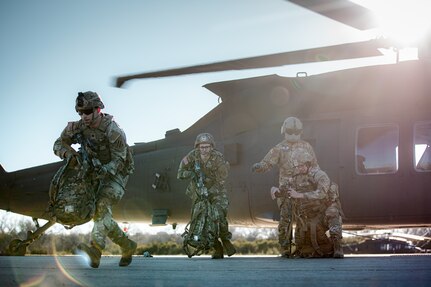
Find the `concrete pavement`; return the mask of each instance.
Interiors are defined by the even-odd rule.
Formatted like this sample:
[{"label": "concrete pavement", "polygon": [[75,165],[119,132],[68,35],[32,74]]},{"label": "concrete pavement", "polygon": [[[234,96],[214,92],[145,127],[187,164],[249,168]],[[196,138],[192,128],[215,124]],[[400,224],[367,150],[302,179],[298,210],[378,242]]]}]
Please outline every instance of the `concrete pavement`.
[{"label": "concrete pavement", "polygon": [[271,256],[235,256],[221,260],[213,260],[207,256],[188,258],[184,256],[155,256],[151,258],[140,256],[134,256],[132,264],[128,267],[118,267],[119,256],[103,256],[100,267],[96,269],[89,268],[82,256],[46,256],[0,257],[0,286],[164,286],[273,286],[347,286],[351,287],[360,286],[431,286],[431,256],[427,255],[393,256],[347,256],[343,259],[287,259]]}]

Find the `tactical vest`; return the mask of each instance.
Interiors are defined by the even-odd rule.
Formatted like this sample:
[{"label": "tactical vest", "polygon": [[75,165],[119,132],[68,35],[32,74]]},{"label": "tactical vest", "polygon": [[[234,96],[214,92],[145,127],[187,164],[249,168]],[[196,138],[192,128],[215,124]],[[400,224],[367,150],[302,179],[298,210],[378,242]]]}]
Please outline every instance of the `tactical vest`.
[{"label": "tactical vest", "polygon": [[[203,163],[198,152],[196,150],[192,153],[191,162],[198,162],[200,167],[202,171],[205,176],[205,186],[209,191],[213,186],[217,189],[217,193],[226,192],[225,189],[224,184],[216,181],[219,176],[215,168],[221,159],[216,150],[213,150],[210,157],[206,163]],[[191,189],[195,189],[194,188],[196,184],[192,183]]]},{"label": "tactical vest", "polygon": [[103,117],[103,118],[99,127],[95,129],[91,129],[85,126],[82,131],[84,137],[89,140],[90,144],[87,148],[87,151],[92,154],[92,157],[99,159],[102,164],[106,164],[111,161],[110,144],[109,140],[106,134],[107,127],[111,124],[112,120],[108,117]]},{"label": "tactical vest", "polygon": [[287,145],[282,145],[280,148],[281,153],[280,154],[279,165],[280,163],[280,169],[283,169],[285,173],[286,174],[284,175],[293,176],[294,164],[293,166],[292,158],[292,154],[293,150],[291,146],[292,145],[285,144]]},{"label": "tactical vest", "polygon": [[[302,199],[295,201],[296,213],[299,220],[303,218],[312,218],[324,212],[326,208],[326,200],[312,200]],[[311,191],[317,189],[317,185],[311,181],[308,175],[300,175],[295,177],[294,186],[298,193],[303,193]]]}]

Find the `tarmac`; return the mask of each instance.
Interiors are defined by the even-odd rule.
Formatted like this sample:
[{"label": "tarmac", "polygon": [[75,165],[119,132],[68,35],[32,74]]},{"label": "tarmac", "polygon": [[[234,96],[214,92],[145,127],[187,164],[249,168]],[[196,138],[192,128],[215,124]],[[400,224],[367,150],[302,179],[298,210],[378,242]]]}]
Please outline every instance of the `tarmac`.
[{"label": "tarmac", "polygon": [[431,286],[431,256],[427,254],[416,255],[360,255],[348,255],[343,259],[289,259],[273,256],[234,256],[220,260],[213,260],[208,256],[201,256],[190,258],[183,256],[156,256],[152,257],[134,256],[132,264],[127,267],[118,267],[120,256],[103,256],[100,267],[96,269],[89,267],[83,257],[75,255],[69,256],[0,256],[0,286],[159,286],[216,286],[220,287],[239,286],[347,286],[351,287],[360,286],[416,286]]}]

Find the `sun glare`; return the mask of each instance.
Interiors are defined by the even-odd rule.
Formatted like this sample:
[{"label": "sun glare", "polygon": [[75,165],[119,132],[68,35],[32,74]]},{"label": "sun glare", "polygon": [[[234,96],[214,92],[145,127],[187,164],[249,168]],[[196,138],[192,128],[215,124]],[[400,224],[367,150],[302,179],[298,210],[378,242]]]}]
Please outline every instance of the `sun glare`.
[{"label": "sun glare", "polygon": [[417,46],[420,42],[425,40],[426,35],[431,27],[431,21],[429,15],[429,11],[431,11],[431,1],[427,0],[393,0],[389,1],[385,0],[374,0],[372,1],[356,0],[357,3],[366,7],[375,12],[375,13],[378,18],[379,28],[376,32],[381,36],[389,38],[395,41],[402,47]]}]

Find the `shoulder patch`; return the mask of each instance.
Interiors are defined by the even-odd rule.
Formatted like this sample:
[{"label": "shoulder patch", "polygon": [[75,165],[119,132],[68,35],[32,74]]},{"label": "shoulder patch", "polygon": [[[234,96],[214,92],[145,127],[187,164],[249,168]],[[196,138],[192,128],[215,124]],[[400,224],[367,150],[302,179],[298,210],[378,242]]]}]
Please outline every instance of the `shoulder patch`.
[{"label": "shoulder patch", "polygon": [[64,134],[70,137],[71,137],[80,130],[79,120],[78,122],[74,121],[76,122],[69,122],[64,130]]},{"label": "shoulder patch", "polygon": [[106,132],[106,134],[110,143],[113,143],[121,139],[122,142],[126,143],[126,137],[124,132],[118,125],[115,121],[111,121],[107,127]]},{"label": "shoulder patch", "polygon": [[75,126],[76,126],[75,122],[68,122],[67,126],[66,127],[66,132],[68,132],[73,131]]},{"label": "shoulder patch", "polygon": [[319,169],[314,173],[314,175],[313,176],[316,181],[319,181],[324,180],[322,181],[327,182],[329,188],[329,186],[330,180],[327,174],[323,171]]},{"label": "shoulder patch", "polygon": [[186,156],[181,160],[183,161],[181,161],[183,165],[187,165],[189,162],[188,157]]},{"label": "shoulder patch", "polygon": [[121,133],[117,132],[119,131],[113,130],[109,133],[108,137],[110,142],[112,143],[116,142],[121,136]]},{"label": "shoulder patch", "polygon": [[215,155],[223,158],[224,156],[220,151],[213,149],[213,151],[215,154]]}]

